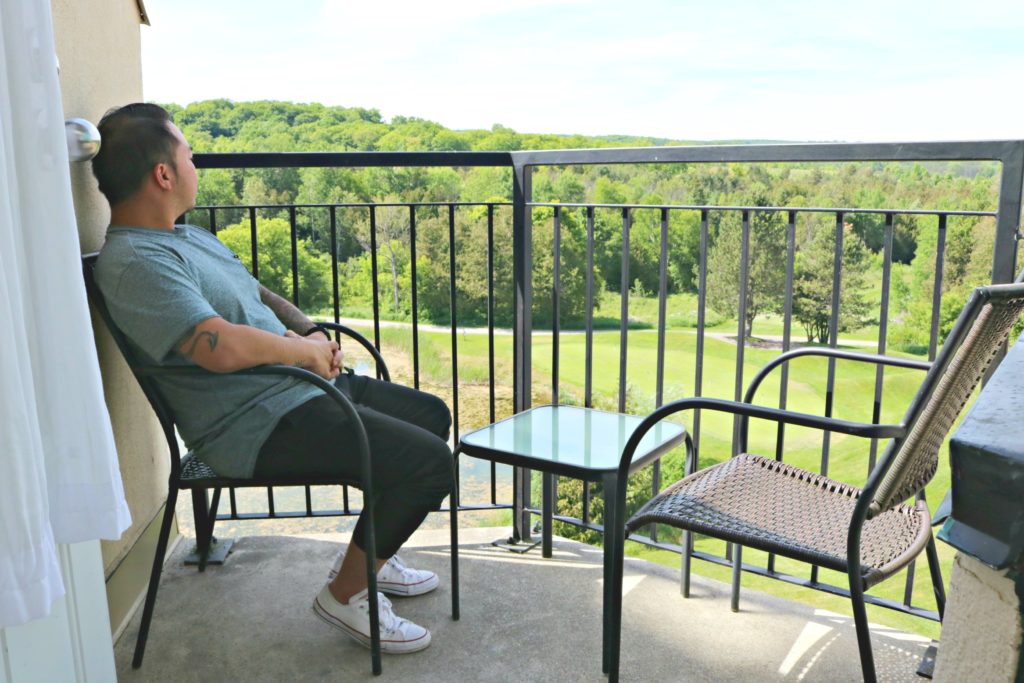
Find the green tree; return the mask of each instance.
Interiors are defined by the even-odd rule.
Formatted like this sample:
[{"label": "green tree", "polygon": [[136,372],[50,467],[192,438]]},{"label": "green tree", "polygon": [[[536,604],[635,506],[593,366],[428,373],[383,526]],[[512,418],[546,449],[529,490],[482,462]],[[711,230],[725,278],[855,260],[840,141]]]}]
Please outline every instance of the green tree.
[{"label": "green tree", "polygon": [[[469,207],[459,215],[464,215],[467,228],[460,241],[461,249],[458,253],[459,292],[465,299],[465,304],[460,304],[460,318],[467,324],[485,324],[487,320],[487,306],[488,286],[487,273],[488,253],[487,230],[487,208],[483,206]],[[493,248],[491,258],[493,264],[494,282],[493,286],[495,323],[502,326],[512,326],[514,299],[512,255],[512,210],[507,207],[495,207],[493,223]]]},{"label": "green tree", "polygon": [[[621,209],[611,208],[595,208],[594,215],[595,266],[604,276],[608,290],[618,292],[621,288],[622,270],[623,218]],[[627,187],[622,183],[606,175],[600,175],[595,179],[592,202],[599,204],[625,204],[627,200]]]},{"label": "green tree", "polygon": [[[752,336],[754,319],[760,314],[780,310],[784,295],[786,242],[786,227],[781,215],[776,212],[751,211],[749,215],[749,243],[744,328],[746,337]],[[735,317],[739,314],[742,238],[742,216],[734,211],[722,216],[714,242],[708,253],[707,302],[718,313]]]},{"label": "green tree", "polygon": [[[289,223],[282,218],[257,219],[257,246],[259,262],[259,279],[261,284],[270,290],[290,300],[292,296],[291,247],[291,232]],[[299,296],[298,306],[307,313],[314,314],[327,310],[332,300],[330,288],[331,278],[331,268],[329,255],[314,252],[307,240],[299,239],[297,243]],[[250,223],[244,221],[220,230],[217,236],[228,248],[236,254],[247,268],[252,271]]]},{"label": "green tree", "polygon": [[228,169],[203,169],[200,173],[196,202],[197,206],[235,205],[239,203],[239,198],[233,175]]},{"label": "green tree", "polygon": [[700,214],[694,211],[670,211],[669,216],[669,233],[668,266],[672,292],[697,292],[697,281],[695,275],[698,267],[700,255]]},{"label": "green tree", "polygon": [[[409,267],[409,253],[399,244],[389,246],[391,252],[397,255],[397,262],[394,268],[380,268],[381,260],[379,255],[377,279],[379,291],[385,293],[380,302],[382,316],[403,319],[410,314],[411,300],[408,294],[411,290],[411,271]],[[339,264],[339,295],[343,305],[356,307],[364,311],[373,305],[373,278],[372,257],[370,252],[363,252]],[[388,292],[394,292],[394,297],[388,296]]]},{"label": "green tree", "polygon": [[[937,344],[942,343],[973,288],[991,281],[991,266],[995,232],[992,218],[965,217],[949,217],[947,229]],[[912,263],[902,269],[903,277],[895,277],[893,301],[894,322],[890,338],[895,346],[904,350],[919,352],[928,348],[931,332],[937,245],[937,231],[933,225],[931,230],[921,232],[927,237],[919,241],[917,255]]]},{"label": "green tree", "polygon": [[[793,314],[805,329],[809,342],[827,343],[831,330],[831,321],[835,251],[834,225],[824,220],[811,220],[796,256],[794,279]],[[868,250],[862,239],[854,232],[852,225],[845,223],[841,259],[842,268],[839,301],[838,333],[858,328],[866,323],[865,317],[871,306],[864,298],[866,273],[869,265]]]},{"label": "green tree", "polygon": [[[378,207],[376,214],[376,223],[379,266],[388,273],[387,282],[391,295],[392,310],[399,311],[403,309],[401,285],[410,260],[409,237],[410,232],[409,211],[404,207]],[[364,249],[369,251],[371,246],[368,231],[360,240]]]},{"label": "green tree", "polygon": [[[559,317],[562,322],[581,322],[586,314],[586,244],[585,223],[579,219],[580,213],[563,208],[560,212],[559,277],[560,292],[559,307]],[[554,210],[550,208],[534,209],[533,232],[533,312],[535,323],[549,326],[553,321],[554,303],[551,295],[554,282]],[[600,282],[600,269],[595,265],[594,280]]]},{"label": "green tree", "polygon": [[511,151],[518,150],[523,148],[523,140],[521,136],[513,130],[498,124],[493,124],[490,134],[474,142],[473,149],[487,151]]}]

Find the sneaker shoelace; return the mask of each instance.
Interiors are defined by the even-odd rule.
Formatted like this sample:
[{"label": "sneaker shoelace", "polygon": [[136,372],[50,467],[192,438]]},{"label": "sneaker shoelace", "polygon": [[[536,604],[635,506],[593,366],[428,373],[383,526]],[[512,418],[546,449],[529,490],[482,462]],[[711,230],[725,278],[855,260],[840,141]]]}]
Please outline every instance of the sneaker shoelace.
[{"label": "sneaker shoelace", "polygon": [[402,559],[396,554],[390,558],[386,563],[396,570],[401,574],[404,575],[408,568]]},{"label": "sneaker shoelace", "polygon": [[[392,602],[382,594],[378,593],[380,627],[383,632],[394,633],[398,631],[407,621],[394,613],[392,609]],[[369,611],[369,599],[367,595],[361,606],[362,610]]]}]

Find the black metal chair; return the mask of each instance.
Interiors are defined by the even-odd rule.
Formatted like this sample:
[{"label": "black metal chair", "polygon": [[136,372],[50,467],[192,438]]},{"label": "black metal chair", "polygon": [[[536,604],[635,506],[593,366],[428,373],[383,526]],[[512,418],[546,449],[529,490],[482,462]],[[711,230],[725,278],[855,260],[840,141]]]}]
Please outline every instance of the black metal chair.
[{"label": "black metal chair", "polygon": [[[939,448],[1024,310],[1024,283],[976,288],[933,363],[820,348],[801,349],[780,355],[755,375],[742,402],[691,397],[669,403],[650,414],[625,447],[621,463],[628,464],[642,435],[661,419],[684,410],[716,410],[740,416],[739,442],[735,457],[697,472],[696,452],[687,438],[687,476],[650,500],[625,525],[626,536],[648,524],[666,524],[683,530],[683,595],[688,594],[690,533],[695,532],[731,542],[733,555],[733,611],[737,610],[742,545],[847,573],[864,680],[876,681],[864,595],[867,589],[901,570],[924,550],[927,556],[940,619],[944,609],[945,594],[923,489],[937,469]],[[927,369],[926,377],[899,425],[864,424],[752,405],[756,390],[773,369],[796,358],[811,355],[897,367]],[[769,458],[747,453],[748,422],[750,417],[870,438],[892,438],[862,489]],[[623,560],[620,554],[613,572],[611,675],[614,680],[618,672],[622,599]]]},{"label": "black metal chair", "polygon": [[[156,376],[186,373],[195,374],[213,374],[197,367],[170,368],[147,365],[133,351],[113,321],[93,277],[93,270],[97,253],[83,255],[83,272],[89,297],[106,325],[158,418],[168,445],[171,466],[167,498],[132,664],[137,670],[142,663],[179,490],[191,490],[196,529],[199,572],[204,570],[209,556],[222,488],[265,487],[280,485],[355,485],[363,491],[363,509],[369,512],[366,522],[366,549],[370,609],[372,670],[375,675],[381,674],[381,658],[376,575],[373,559],[376,555],[372,514],[373,502],[369,446],[361,421],[350,400],[330,382],[307,370],[283,365],[263,366],[240,371],[235,374],[278,375],[292,377],[312,383],[333,399],[357,427],[357,448],[363,475],[358,481],[333,478],[299,479],[277,478],[271,480],[258,478],[246,479],[220,477],[191,453],[181,456],[175,431],[175,417],[154,380]],[[332,323],[319,323],[325,327],[354,339],[374,358],[379,376],[386,381],[391,380],[384,358],[369,340],[350,328]],[[213,490],[212,501],[208,503],[209,490]]]}]

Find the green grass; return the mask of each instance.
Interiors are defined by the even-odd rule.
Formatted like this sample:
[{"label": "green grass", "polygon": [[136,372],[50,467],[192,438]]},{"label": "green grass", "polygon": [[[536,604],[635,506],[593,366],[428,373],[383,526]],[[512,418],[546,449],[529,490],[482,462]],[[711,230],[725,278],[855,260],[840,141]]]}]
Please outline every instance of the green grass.
[{"label": "green grass", "polygon": [[[668,295],[666,302],[666,329],[693,329],[697,327],[698,296],[691,293],[678,293]],[[634,329],[657,328],[659,317],[658,298],[653,296],[643,297],[630,294],[628,304],[629,328]],[[602,292],[594,316],[594,329],[618,329],[621,315],[621,298],[617,292]],[[756,318],[753,328],[753,337],[781,337],[784,332],[784,321],[782,315],[766,314]],[[708,307],[705,311],[705,326],[707,331],[735,336],[738,332],[738,320],[723,316]],[[840,341],[849,340],[877,342],[879,329],[875,322],[860,328],[839,333]],[[791,338],[794,343],[806,342],[806,332],[795,318],[791,325]],[[865,294],[866,299],[873,302],[880,300],[880,285],[873,284],[873,288]],[[582,325],[565,324],[562,329],[582,328]]]},{"label": "green grass", "polygon": [[[666,300],[666,328],[697,328],[698,298],[696,294],[688,293],[669,294]],[[634,327],[647,327],[654,328],[658,325],[659,311],[658,297],[653,296],[640,296],[629,294],[627,318]],[[621,317],[621,296],[616,292],[601,292],[594,314],[595,320],[595,328],[618,328]],[[723,318],[714,311],[706,308],[705,323],[709,328],[724,323]]]},{"label": "green grass", "polygon": [[[698,296],[691,293],[669,294],[666,300],[666,329],[695,329],[697,325]],[[659,321],[659,303],[657,297],[630,294],[628,302],[628,328],[633,329],[656,329]],[[620,326],[621,310],[621,298],[618,293],[605,291],[597,296],[598,302],[594,311],[593,326],[595,330],[618,330]],[[781,315],[765,314],[756,319],[753,328],[753,337],[782,337],[784,330],[784,322]],[[705,327],[708,332],[736,335],[738,331],[737,320],[720,315],[709,307],[705,311]],[[859,329],[840,333],[840,340],[878,341],[878,324],[871,324]],[[342,317],[372,319],[373,309],[368,303],[346,302],[340,312]],[[395,314],[386,307],[380,309],[381,319],[410,323],[409,315],[404,313]],[[806,333],[798,321],[792,320],[791,333],[793,342],[798,343],[806,341]],[[561,330],[577,331],[585,328],[583,321],[561,321]],[[535,330],[550,330],[550,323],[535,322]],[[315,316],[326,321],[333,314],[325,309]],[[872,301],[880,298],[880,294],[872,290],[867,293],[867,298]]]}]

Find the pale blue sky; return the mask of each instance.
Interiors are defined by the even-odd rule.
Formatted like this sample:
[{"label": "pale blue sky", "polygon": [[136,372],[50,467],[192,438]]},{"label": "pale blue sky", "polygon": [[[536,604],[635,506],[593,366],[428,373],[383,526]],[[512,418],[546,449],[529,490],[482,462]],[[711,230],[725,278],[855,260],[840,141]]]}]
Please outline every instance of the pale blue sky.
[{"label": "pale blue sky", "polygon": [[757,1],[703,0],[442,0],[413,2],[390,0],[145,0],[153,26],[143,28],[143,74],[145,99],[183,104],[217,96],[235,100],[276,99],[376,108],[387,118],[397,115],[425,117],[451,128],[489,128],[497,122],[523,132],[644,135],[680,139],[759,139],[871,141],[1024,138],[1024,3],[1020,0]]}]

